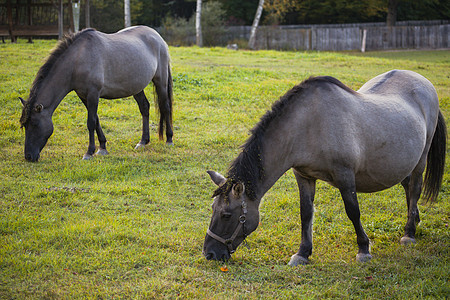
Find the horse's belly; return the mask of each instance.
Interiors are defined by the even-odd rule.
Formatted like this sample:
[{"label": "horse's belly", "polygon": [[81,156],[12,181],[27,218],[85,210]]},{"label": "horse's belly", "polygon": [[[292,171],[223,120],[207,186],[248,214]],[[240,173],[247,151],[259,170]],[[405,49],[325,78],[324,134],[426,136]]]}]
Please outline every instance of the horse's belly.
[{"label": "horse's belly", "polygon": [[152,80],[155,75],[157,67],[157,64],[150,55],[130,56],[123,55],[121,60],[110,60],[108,64],[104,68],[103,87],[102,85],[101,96],[103,98],[120,98],[134,95],[142,91]]},{"label": "horse's belly", "polygon": [[363,193],[370,193],[384,190],[389,188],[401,182],[405,178],[410,174],[388,178],[383,178],[380,180],[378,180],[369,176],[357,176],[356,181],[356,191]]},{"label": "horse's belly", "polygon": [[407,159],[403,159],[399,156],[397,160],[393,159],[388,159],[379,161],[368,166],[368,168],[356,172],[355,177],[356,188],[358,192],[374,192],[383,190],[391,187],[399,183],[409,175],[417,165],[422,154],[416,153]]},{"label": "horse's belly", "polygon": [[145,85],[145,83],[140,84],[128,85],[123,85],[115,84],[117,85],[112,84],[104,85],[100,93],[100,98],[111,99],[123,98],[135,95],[142,91],[149,83],[148,81]]}]

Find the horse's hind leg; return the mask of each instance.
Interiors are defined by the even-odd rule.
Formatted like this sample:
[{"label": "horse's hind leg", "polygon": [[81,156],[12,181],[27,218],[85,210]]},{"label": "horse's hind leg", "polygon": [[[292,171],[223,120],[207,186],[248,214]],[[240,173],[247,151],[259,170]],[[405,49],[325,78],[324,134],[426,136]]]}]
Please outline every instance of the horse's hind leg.
[{"label": "horse's hind leg", "polygon": [[302,229],[302,235],[300,247],[299,251],[291,257],[289,264],[291,266],[295,266],[308,263],[308,258],[312,253],[312,226],[314,209],[313,204],[315,193],[315,180],[310,180],[304,178],[294,170],[295,175],[299,189],[300,197],[301,221]]},{"label": "horse's hind leg", "polygon": [[408,219],[405,228],[405,235],[401,238],[400,243],[404,245],[415,243],[415,239],[416,225],[420,222],[419,211],[417,205],[420,195],[422,187],[422,181],[423,183],[422,175],[414,175],[413,174],[405,178],[401,183],[405,191],[408,210]]},{"label": "horse's hind leg", "polygon": [[138,104],[140,112],[142,116],[142,136],[140,142],[136,145],[135,149],[143,148],[144,146],[148,144],[150,140],[149,135],[149,104],[148,100],[145,95],[144,91],[142,91],[137,94],[133,96],[136,101]]},{"label": "horse's hind leg", "polygon": [[[156,99],[158,106],[160,114],[159,130],[159,136],[161,140],[162,138],[164,126],[166,130],[166,144],[173,145],[172,136],[173,138],[172,119],[172,80],[170,70],[167,63],[167,68],[159,66],[156,73],[154,78],[152,79],[156,92]],[[166,65],[166,64],[162,64],[162,66]]]}]

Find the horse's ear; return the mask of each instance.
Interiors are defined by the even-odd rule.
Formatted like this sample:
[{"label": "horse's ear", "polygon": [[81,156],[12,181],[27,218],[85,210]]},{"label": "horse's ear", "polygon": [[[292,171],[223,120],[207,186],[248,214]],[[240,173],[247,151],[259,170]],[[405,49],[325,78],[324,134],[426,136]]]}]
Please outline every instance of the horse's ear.
[{"label": "horse's ear", "polygon": [[26,104],[26,102],[23,98],[19,97],[20,100],[22,105],[25,106]]},{"label": "horse's ear", "polygon": [[42,104],[37,104],[35,107],[35,112],[40,113],[43,109],[44,108]]},{"label": "horse's ear", "polygon": [[234,197],[239,198],[242,196],[245,191],[245,187],[243,183],[239,182],[235,184],[234,184],[232,188],[232,192]]},{"label": "horse's ear", "polygon": [[226,182],[226,178],[224,176],[217,172],[213,171],[207,171],[212,181],[218,186],[220,186]]}]

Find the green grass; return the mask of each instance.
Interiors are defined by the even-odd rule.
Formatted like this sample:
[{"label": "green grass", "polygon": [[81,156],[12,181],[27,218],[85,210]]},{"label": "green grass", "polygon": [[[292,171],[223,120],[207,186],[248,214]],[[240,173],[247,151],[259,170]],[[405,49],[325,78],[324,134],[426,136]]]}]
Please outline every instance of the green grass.
[{"label": "green grass", "polygon": [[[174,81],[174,147],[168,147],[157,140],[154,125],[150,143],[143,152],[132,150],[141,137],[141,118],[134,99],[100,100],[99,115],[107,138],[110,155],[87,161],[80,160],[87,147],[86,110],[73,92],[65,98],[53,116],[55,131],[43,151],[39,163],[26,163],[23,157],[24,133],[19,124],[21,109],[18,97],[26,98],[37,71],[56,41],[36,41],[33,45],[20,40],[18,44],[0,44],[0,230],[0,299],[105,299],[198,298],[202,299],[323,298],[398,299],[448,298],[450,294],[450,235],[448,227],[450,220],[450,176],[447,168],[440,197],[435,204],[420,203],[421,221],[417,231],[417,244],[406,248],[399,245],[406,219],[406,206],[401,186],[377,193],[359,195],[363,224],[372,242],[373,261],[365,264],[355,263],[356,237],[337,190],[319,182],[315,201],[314,248],[310,265],[293,268],[287,266],[290,256],[297,251],[300,241],[300,213],[297,187],[291,171],[282,177],[264,197],[261,207],[261,226],[248,238],[249,248],[239,248],[228,264],[229,272],[220,272],[221,263],[206,261],[200,251],[211,214],[211,197],[214,187],[205,171],[211,169],[224,173],[253,126],[270,105],[294,85],[312,75],[332,75],[356,90],[373,76],[392,69],[410,69],[427,77],[436,86],[446,120],[450,115],[450,51],[427,51],[344,53],[319,52],[233,51],[220,48],[170,48]],[[150,97],[152,90],[150,86],[146,91]],[[156,124],[156,112],[151,118]]]}]

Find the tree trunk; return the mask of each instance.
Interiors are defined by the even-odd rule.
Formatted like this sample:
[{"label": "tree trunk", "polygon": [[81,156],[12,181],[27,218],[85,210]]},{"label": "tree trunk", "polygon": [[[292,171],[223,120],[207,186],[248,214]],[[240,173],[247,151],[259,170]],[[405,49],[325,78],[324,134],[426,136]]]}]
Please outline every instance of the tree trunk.
[{"label": "tree trunk", "polygon": [[124,23],[125,27],[130,27],[131,25],[131,19],[130,4],[130,0],[124,0]]},{"label": "tree trunk", "polygon": [[88,0],[86,0],[85,5],[85,26],[86,28],[90,28],[90,1]]},{"label": "tree trunk", "polygon": [[387,26],[395,26],[396,21],[397,17],[397,9],[399,1],[400,0],[389,0],[388,6],[387,21],[386,19]]},{"label": "tree trunk", "polygon": [[202,0],[197,0],[196,15],[196,21],[195,25],[196,29],[196,42],[197,46],[202,47],[203,45],[202,35],[201,24],[201,14]]},{"label": "tree trunk", "polygon": [[58,39],[60,40],[62,39],[64,34],[63,17],[63,0],[59,0],[58,11]]},{"label": "tree trunk", "polygon": [[255,48],[256,36],[256,32],[260,19],[263,10],[264,0],[259,0],[258,8],[257,9],[254,20],[252,25],[250,37],[249,41],[249,45],[248,43],[250,49],[254,49]]}]

